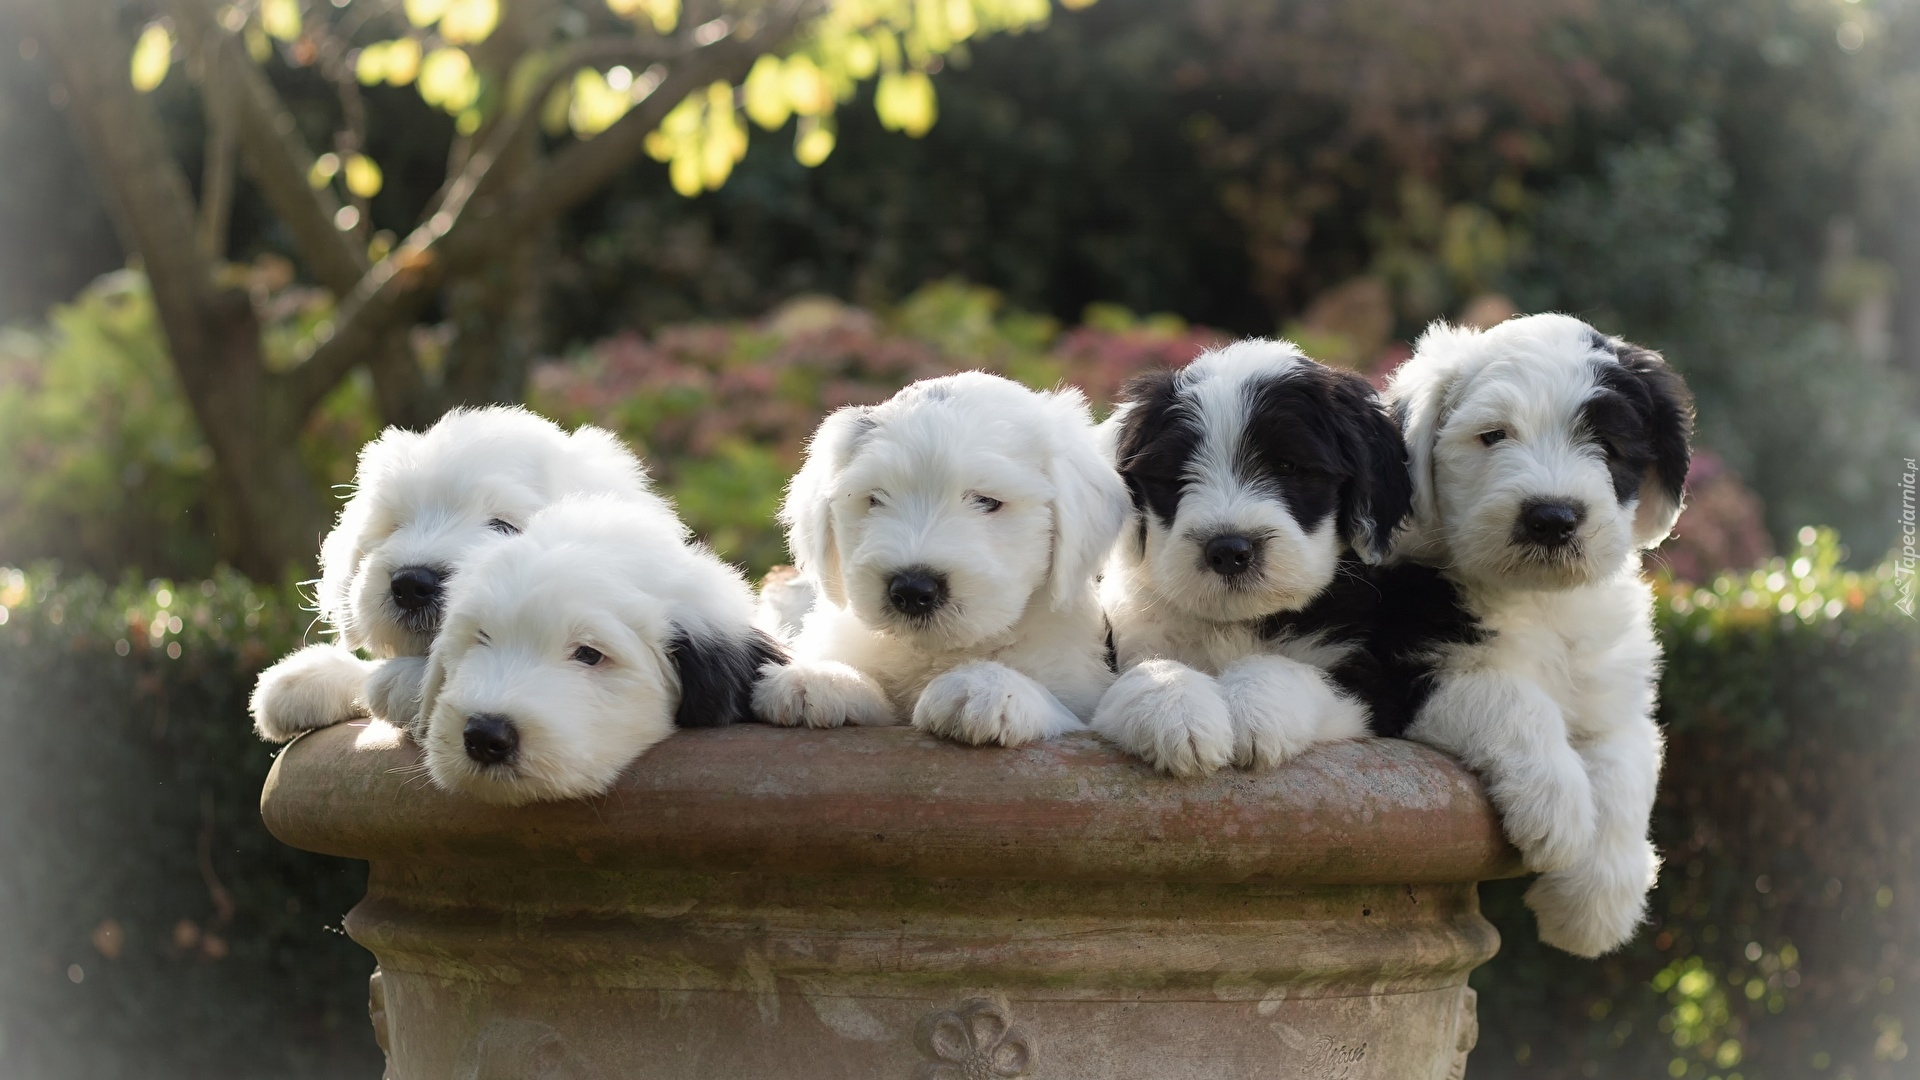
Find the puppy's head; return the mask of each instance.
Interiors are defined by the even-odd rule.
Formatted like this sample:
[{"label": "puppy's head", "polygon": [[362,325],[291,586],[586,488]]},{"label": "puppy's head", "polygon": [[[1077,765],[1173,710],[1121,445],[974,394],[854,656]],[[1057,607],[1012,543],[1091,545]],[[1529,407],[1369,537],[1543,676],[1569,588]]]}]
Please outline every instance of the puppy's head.
[{"label": "puppy's head", "polygon": [[769,638],[748,629],[752,596],[741,579],[702,549],[689,547],[677,518],[655,506],[597,496],[564,500],[534,517],[523,535],[493,546],[470,562],[451,586],[446,622],[429,658],[422,703],[428,769],[436,785],[506,805],[604,792],[627,764],[678,726],[710,726],[745,718],[753,674],[763,663],[782,659]]},{"label": "puppy's head", "polygon": [[1084,399],[1075,389],[1038,393],[996,376],[972,371],[914,384],[877,407],[843,409],[826,419],[809,446],[806,464],[792,483],[782,511],[792,552],[802,571],[816,577],[827,601],[853,610],[866,624],[929,648],[968,648],[1008,631],[1035,601],[1060,609],[1091,601],[1091,582],[1124,517],[1125,489],[1098,446]]},{"label": "puppy's head", "polygon": [[1365,379],[1312,362],[1287,342],[1251,340],[1204,354],[1183,370],[1148,373],[1129,383],[1115,433],[1115,458],[1133,499],[1135,527],[1117,549],[1165,605],[1199,618],[1234,622],[1304,607],[1330,583],[1345,553],[1376,563],[1410,502],[1404,446],[1388,414]]},{"label": "puppy's head", "polygon": [[1604,335],[1569,315],[1543,314],[1514,319],[1484,332],[1437,323],[1422,336],[1411,359],[1394,375],[1389,395],[1404,428],[1415,489],[1415,509],[1404,542],[1411,553],[1441,562],[1464,579],[1558,589],[1602,578],[1631,564],[1636,548],[1654,546],[1667,536],[1682,506],[1694,406],[1685,384],[1656,353]]},{"label": "puppy's head", "polygon": [[361,451],[354,492],[322,546],[318,603],[321,615],[339,631],[343,644],[382,656],[425,655],[441,622],[447,587],[459,568],[480,548],[519,531],[535,512],[571,492],[609,492],[654,502],[638,460],[610,432],[586,426],[569,435],[542,417],[518,408],[492,407],[450,412],[424,434],[391,428]]}]

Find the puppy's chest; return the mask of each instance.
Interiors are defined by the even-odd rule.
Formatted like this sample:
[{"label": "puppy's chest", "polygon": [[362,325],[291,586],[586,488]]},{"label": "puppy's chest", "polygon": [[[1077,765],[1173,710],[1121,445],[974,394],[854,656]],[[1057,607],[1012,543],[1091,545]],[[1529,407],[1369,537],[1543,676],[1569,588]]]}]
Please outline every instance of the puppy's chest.
[{"label": "puppy's chest", "polygon": [[1479,662],[1537,684],[1556,700],[1577,729],[1592,704],[1626,682],[1651,680],[1657,655],[1648,626],[1628,597],[1559,593],[1513,599],[1480,613],[1481,626],[1491,633],[1479,648]]}]

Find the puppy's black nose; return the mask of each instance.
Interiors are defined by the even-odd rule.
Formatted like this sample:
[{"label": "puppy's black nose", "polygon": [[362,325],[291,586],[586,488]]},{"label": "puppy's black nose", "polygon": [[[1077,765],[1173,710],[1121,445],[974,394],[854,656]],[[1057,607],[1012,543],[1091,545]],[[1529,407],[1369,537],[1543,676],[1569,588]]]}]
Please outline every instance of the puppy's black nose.
[{"label": "puppy's black nose", "polygon": [[1544,501],[1529,504],[1522,509],[1520,524],[1526,538],[1533,543],[1545,547],[1558,547],[1569,543],[1584,517],[1584,508],[1568,502]]},{"label": "puppy's black nose", "polygon": [[470,717],[464,727],[463,737],[465,752],[470,759],[483,765],[503,764],[512,757],[518,746],[517,728],[509,718],[496,714],[477,714]]},{"label": "puppy's black nose", "polygon": [[1237,535],[1226,535],[1212,538],[1203,545],[1203,553],[1210,569],[1223,576],[1231,577],[1245,572],[1252,563],[1255,546],[1249,538]]},{"label": "puppy's black nose", "polygon": [[390,580],[391,593],[396,605],[403,610],[411,612],[433,607],[439,603],[442,592],[442,574],[428,567],[422,566],[410,566],[401,568],[393,573]]},{"label": "puppy's black nose", "polygon": [[927,570],[915,568],[898,572],[891,579],[888,592],[889,603],[897,612],[913,617],[924,617],[936,611],[947,600],[947,583],[943,576]]}]

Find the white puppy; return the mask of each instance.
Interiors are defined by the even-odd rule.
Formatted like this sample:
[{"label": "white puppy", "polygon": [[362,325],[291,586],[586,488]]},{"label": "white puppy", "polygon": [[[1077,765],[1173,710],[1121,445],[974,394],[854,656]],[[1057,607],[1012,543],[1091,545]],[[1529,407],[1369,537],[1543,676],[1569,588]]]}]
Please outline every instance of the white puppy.
[{"label": "white puppy", "polygon": [[1364,378],[1315,363],[1286,341],[1248,340],[1204,354],[1182,370],[1148,372],[1127,384],[1124,408],[1110,422],[1117,465],[1133,497],[1134,525],[1115,547],[1101,588],[1122,673],[1103,698],[1092,724],[1104,738],[1178,776],[1209,772],[1229,763],[1269,768],[1320,742],[1401,731],[1395,698],[1368,648],[1381,597],[1372,573],[1410,502],[1404,443],[1384,406]]},{"label": "white puppy", "polygon": [[1457,629],[1420,647],[1427,665],[1408,735],[1453,753],[1484,776],[1509,836],[1540,877],[1526,894],[1544,941],[1577,955],[1599,955],[1625,942],[1639,924],[1659,863],[1647,833],[1663,749],[1653,718],[1660,654],[1650,618],[1650,591],[1639,575],[1638,550],[1661,542],[1679,513],[1689,458],[1692,403],[1685,385],[1656,354],[1602,334],[1568,315],[1535,315],[1482,332],[1436,324],[1419,340],[1415,354],[1393,377],[1389,394],[1409,445],[1415,497],[1408,529],[1397,542],[1404,557],[1440,568],[1466,621],[1443,613],[1429,621]]},{"label": "white puppy", "polygon": [[1098,444],[1083,396],[1076,390],[1037,393],[994,375],[970,372],[915,383],[877,407],[848,407],[828,417],[815,435],[782,509],[790,550],[818,596],[794,644],[795,665],[769,671],[754,695],[757,714],[770,722],[821,727],[910,719],[918,728],[966,742],[1017,745],[1082,726],[1111,677],[1093,580],[1126,512],[1126,491]]},{"label": "white puppy", "polygon": [[[569,493],[610,493],[670,510],[650,491],[642,464],[613,434],[585,426],[570,434],[523,408],[493,407],[451,411],[424,434],[391,428],[361,450],[352,496],[322,546],[317,610],[339,639],[298,650],[262,673],[249,704],[260,737],[277,743],[309,730],[372,713],[407,727],[414,723],[425,657],[441,622],[445,587],[466,560],[490,544],[517,532],[534,513]],[[356,648],[379,659],[360,660]]]},{"label": "white puppy", "polygon": [[752,680],[761,667],[785,662],[782,649],[752,624],[755,597],[741,575],[703,546],[691,543],[680,520],[661,503],[575,496],[534,515],[521,537],[491,547],[468,563],[449,589],[446,620],[429,658],[422,707],[427,768],[436,785],[498,804],[591,796],[606,790],[626,765],[679,727],[718,726],[748,719]]}]

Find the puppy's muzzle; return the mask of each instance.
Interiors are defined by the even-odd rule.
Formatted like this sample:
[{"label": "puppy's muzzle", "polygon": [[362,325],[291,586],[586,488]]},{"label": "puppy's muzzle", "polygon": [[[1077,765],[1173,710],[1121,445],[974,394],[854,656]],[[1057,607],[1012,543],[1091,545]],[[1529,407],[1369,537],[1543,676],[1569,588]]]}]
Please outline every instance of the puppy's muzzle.
[{"label": "puppy's muzzle", "polygon": [[1212,537],[1202,544],[1202,553],[1209,569],[1222,577],[1234,578],[1247,572],[1253,565],[1257,556],[1259,547],[1255,540],[1243,535],[1230,534]]},{"label": "puppy's muzzle", "polygon": [[484,767],[508,763],[517,751],[519,740],[517,728],[509,718],[498,714],[484,713],[470,716],[465,724],[463,734],[464,749],[470,759]]},{"label": "puppy's muzzle", "polygon": [[1573,540],[1586,516],[1586,507],[1581,503],[1569,500],[1542,499],[1529,501],[1521,508],[1515,527],[1516,540],[1545,549],[1557,549],[1565,546]]},{"label": "puppy's muzzle", "polygon": [[890,606],[896,611],[911,618],[928,618],[943,606],[948,598],[948,584],[945,576],[925,568],[915,567],[896,572],[889,581],[888,598]]},{"label": "puppy's muzzle", "polygon": [[395,606],[409,615],[436,610],[442,601],[445,574],[435,568],[424,566],[408,566],[396,570],[390,577],[390,590]]}]

